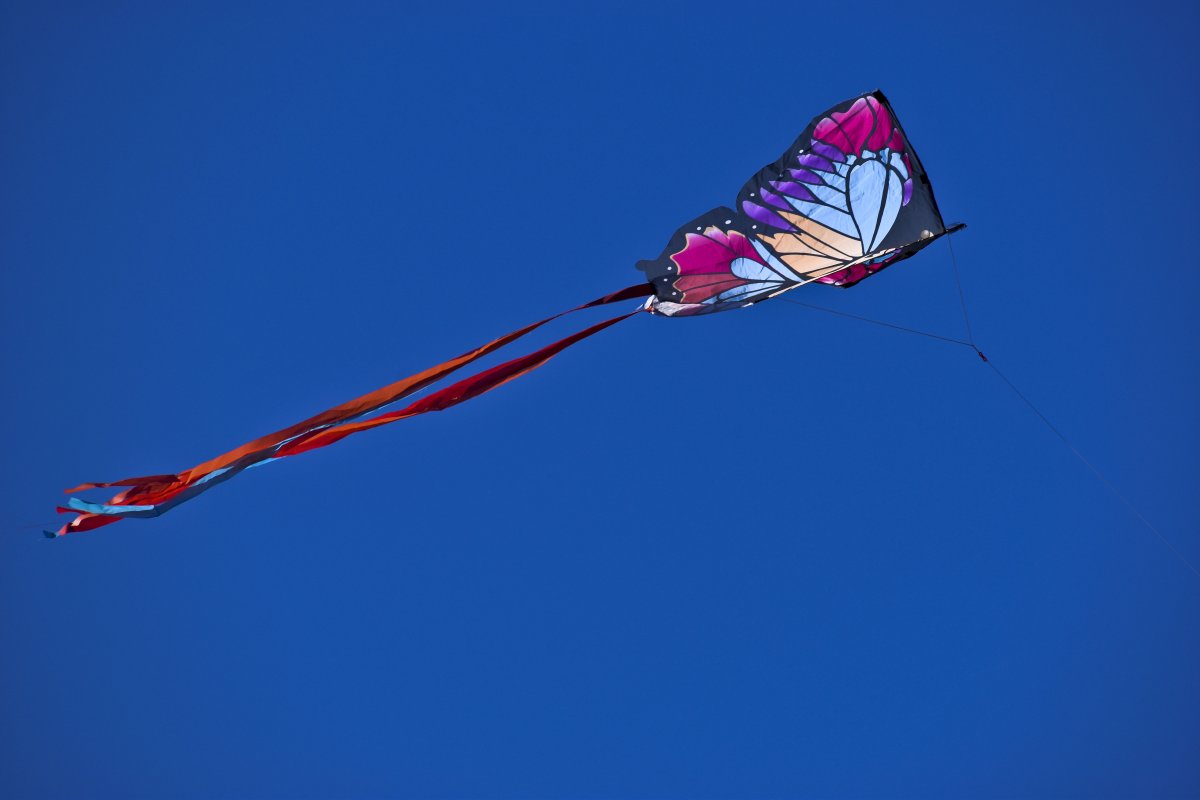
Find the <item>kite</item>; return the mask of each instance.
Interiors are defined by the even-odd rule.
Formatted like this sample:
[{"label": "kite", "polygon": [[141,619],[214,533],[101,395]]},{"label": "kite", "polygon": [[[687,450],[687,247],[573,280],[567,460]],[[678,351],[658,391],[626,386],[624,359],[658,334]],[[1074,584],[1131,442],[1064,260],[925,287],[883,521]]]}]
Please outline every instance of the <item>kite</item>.
[{"label": "kite", "polygon": [[[812,282],[847,288],[913,255],[937,239],[964,226],[945,226],[928,178],[891,105],[880,91],[875,91],[846,100],[813,120],[785,154],[752,177],[738,193],[735,209],[715,208],[678,229],[658,258],[637,263],[647,280],[526,326],[447,361],[236,448],[182,472],[83,484],[67,490],[68,495],[89,489],[121,487],[106,504],[71,498],[57,511],[77,515],[49,537],[87,531],[128,518],[156,517],[250,468],[332,444],[350,435],[432,411],[441,411],[485,393],[534,370],[570,346],[643,311],[664,317],[687,317],[746,307]],[[384,409],[439,382],[463,368],[559,318],[576,311],[645,297],[639,308],[595,324],[526,355],[504,362],[430,393],[397,410]]]}]

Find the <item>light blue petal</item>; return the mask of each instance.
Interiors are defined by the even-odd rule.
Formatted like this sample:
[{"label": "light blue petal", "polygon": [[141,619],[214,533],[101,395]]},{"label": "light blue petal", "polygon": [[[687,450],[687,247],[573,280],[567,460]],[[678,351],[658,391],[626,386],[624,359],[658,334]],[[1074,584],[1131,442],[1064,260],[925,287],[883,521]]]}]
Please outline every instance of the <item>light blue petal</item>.
[{"label": "light blue petal", "polygon": [[775,290],[782,287],[782,282],[776,281],[774,282],[761,282],[748,284],[730,289],[723,292],[716,296],[715,302],[728,302],[761,293]]},{"label": "light blue petal", "polygon": [[756,239],[750,241],[756,251],[770,266],[774,270],[785,280],[791,282],[800,282],[804,279],[796,273],[776,256],[768,247]]},{"label": "light blue petal", "polygon": [[845,211],[849,211],[845,189],[845,181],[839,180],[839,187],[804,184],[813,195],[823,202]]},{"label": "light blue petal", "polygon": [[789,197],[785,197],[789,204],[804,216],[854,239],[859,239],[860,235],[854,221],[848,213],[826,206]]},{"label": "light blue petal", "polygon": [[753,259],[740,257],[733,260],[730,265],[730,272],[737,277],[752,281],[778,281],[778,276],[765,265]]},{"label": "light blue petal", "polygon": [[869,253],[885,238],[897,218],[902,202],[903,180],[897,172],[876,159],[865,159],[857,164],[851,172],[848,179],[849,187],[850,209],[864,244],[864,252]]}]

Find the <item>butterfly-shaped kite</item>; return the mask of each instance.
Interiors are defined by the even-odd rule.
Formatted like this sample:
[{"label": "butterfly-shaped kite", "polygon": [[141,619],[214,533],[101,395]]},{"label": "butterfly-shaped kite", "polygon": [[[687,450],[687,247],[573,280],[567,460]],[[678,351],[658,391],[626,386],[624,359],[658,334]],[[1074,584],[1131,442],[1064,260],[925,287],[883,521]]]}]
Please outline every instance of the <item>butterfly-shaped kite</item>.
[{"label": "butterfly-shaped kite", "polygon": [[[103,504],[72,497],[59,511],[78,514],[50,537],[93,529],[129,517],[155,517],[254,466],[332,444],[346,436],[423,413],[442,410],[486,392],[537,368],[567,347],[641,311],[668,316],[688,316],[744,307],[812,282],[849,287],[916,252],[961,225],[946,229],[926,174],[887,99],[878,91],[848,99],[813,120],[790,148],[743,186],[734,209],[716,208],[677,230],[658,259],[637,264],[648,280],[535,323],[433,367],[239,447],[182,472],[84,484],[68,491],[120,486],[123,490]],[[596,324],[542,348],[453,383],[391,412],[384,408],[434,385],[466,366],[569,312],[646,296],[644,307]]]},{"label": "butterfly-shaped kite", "polygon": [[763,168],[741,188],[735,211],[721,206],[678,229],[658,260],[638,262],[656,291],[647,310],[669,316],[684,316],[742,307],[810,282],[848,287],[917,252],[947,231],[926,174],[886,98],[878,91],[848,100],[813,120],[792,146],[777,161]]}]

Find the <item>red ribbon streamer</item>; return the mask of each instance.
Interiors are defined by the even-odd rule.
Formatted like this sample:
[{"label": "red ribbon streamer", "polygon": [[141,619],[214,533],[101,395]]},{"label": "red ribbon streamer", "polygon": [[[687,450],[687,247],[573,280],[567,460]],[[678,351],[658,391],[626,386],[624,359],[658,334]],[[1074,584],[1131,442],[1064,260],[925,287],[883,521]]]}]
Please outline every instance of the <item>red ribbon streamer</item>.
[{"label": "red ribbon streamer", "polygon": [[[648,283],[634,285],[534,323],[428,369],[361,396],[295,424],[252,441],[176,475],[156,475],[105,482],[85,483],[67,490],[69,494],[89,488],[129,487],[108,501],[113,506],[159,506],[192,489],[194,495],[208,487],[198,486],[204,478],[220,470],[240,471],[266,459],[290,456],[332,444],[346,436],[430,411],[440,411],[490,391],[541,366],[564,349],[641,311],[639,310],[606,320],[531,353],[491,368],[420,399],[405,408],[363,421],[355,419],[432,385],[465,366],[509,344],[560,317],[579,310],[646,296],[654,291]],[[129,514],[115,511],[111,513],[82,513],[51,536],[86,531],[119,521]],[[58,508],[59,512],[72,513],[72,509]]]}]

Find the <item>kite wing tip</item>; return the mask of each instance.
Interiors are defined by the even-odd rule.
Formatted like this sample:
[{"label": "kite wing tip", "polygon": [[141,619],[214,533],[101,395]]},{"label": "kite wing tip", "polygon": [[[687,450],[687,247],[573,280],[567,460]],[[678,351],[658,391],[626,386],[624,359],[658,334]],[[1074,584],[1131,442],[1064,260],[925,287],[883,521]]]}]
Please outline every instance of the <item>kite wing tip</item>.
[{"label": "kite wing tip", "polygon": [[56,532],[48,530],[43,530],[43,534],[46,538],[51,539],[57,538],[59,536]]}]

